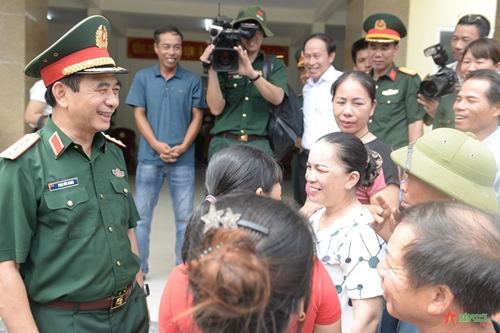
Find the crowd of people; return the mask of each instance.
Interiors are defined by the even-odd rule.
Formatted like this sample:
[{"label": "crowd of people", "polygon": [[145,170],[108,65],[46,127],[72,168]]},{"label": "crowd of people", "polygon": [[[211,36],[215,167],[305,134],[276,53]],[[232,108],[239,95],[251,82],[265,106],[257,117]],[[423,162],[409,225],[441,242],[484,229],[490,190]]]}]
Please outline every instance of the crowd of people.
[{"label": "crowd of people", "polygon": [[[265,73],[266,55],[261,49],[263,39],[273,36],[264,10],[254,5],[240,9],[233,27],[254,26],[255,35],[234,48],[239,59],[237,72],[216,72],[212,63],[213,45],[208,46],[199,59],[209,75],[205,97],[201,77],[181,67],[183,34],[172,25],[154,31],[154,47],[159,63],[136,73],[125,103],[131,106],[141,136],[134,198],[130,189],[121,141],[104,134],[119,103],[120,75],[129,72],[116,64],[107,51],[110,22],[98,15],[84,19],[26,66],[25,75],[41,79],[35,86],[24,118],[36,129],[0,154],[0,206],[3,210],[0,239],[0,316],[11,333],[52,332],[147,332],[149,327],[147,274],[151,224],[163,181],[167,178],[175,216],[176,264],[162,292],[158,327],[161,333],[200,332],[314,332],[319,333],[500,332],[500,260],[500,45],[488,37],[491,25],[483,15],[466,15],[460,19],[451,38],[457,82],[451,94],[431,99],[418,92],[421,80],[416,71],[393,64],[401,40],[407,33],[404,23],[391,13],[370,14],[362,26],[367,35],[353,44],[351,52],[354,70],[343,73],[332,66],[336,53],[336,43],[323,32],[309,35],[295,56],[304,86],[300,97],[304,127],[294,153],[294,200],[282,196],[283,169],[274,156],[268,137],[269,105],[279,105],[288,94],[285,62],[277,57],[269,73]],[[215,117],[205,177],[205,200],[194,208],[194,143],[206,106]],[[424,123],[434,126],[424,135]]]}]

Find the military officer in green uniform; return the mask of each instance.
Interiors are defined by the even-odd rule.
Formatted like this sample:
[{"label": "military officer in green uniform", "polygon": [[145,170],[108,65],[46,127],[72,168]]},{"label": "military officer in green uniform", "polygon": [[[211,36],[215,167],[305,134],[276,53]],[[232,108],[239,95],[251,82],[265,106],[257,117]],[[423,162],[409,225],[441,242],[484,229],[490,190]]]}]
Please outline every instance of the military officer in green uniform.
[{"label": "military officer in green uniform", "polygon": [[148,331],[148,313],[136,242],[133,229],[139,219],[130,189],[120,142],[101,133],[109,128],[111,117],[119,102],[120,84],[115,74],[127,73],[125,69],[117,67],[107,51],[110,24],[103,16],[92,16],[82,21],[25,67],[25,75],[42,78],[47,89],[46,101],[54,108],[44,127],[36,133],[28,134],[0,155],[0,231],[0,315],[10,333],[126,332],[135,333]]},{"label": "military officer in green uniform", "polygon": [[396,67],[393,61],[399,49],[399,40],[406,36],[406,29],[402,21],[394,15],[385,13],[380,13],[369,16],[365,21],[363,27],[367,34],[365,39],[368,43],[368,54],[372,68],[370,74],[376,82],[377,91],[376,98],[378,103],[374,113],[369,121],[368,128],[376,136],[393,149],[397,149],[417,140],[423,133],[423,118],[426,113],[422,106],[416,102],[417,94],[421,80],[416,71],[403,67]]}]

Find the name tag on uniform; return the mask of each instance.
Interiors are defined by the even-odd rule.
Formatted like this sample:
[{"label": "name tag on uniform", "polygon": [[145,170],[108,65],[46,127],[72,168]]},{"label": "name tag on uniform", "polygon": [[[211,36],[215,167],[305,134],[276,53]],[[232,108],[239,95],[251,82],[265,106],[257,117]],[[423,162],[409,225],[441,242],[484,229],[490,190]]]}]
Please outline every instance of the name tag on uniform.
[{"label": "name tag on uniform", "polygon": [[390,96],[395,95],[399,93],[399,90],[397,89],[389,89],[387,90],[382,92],[382,95],[386,96]]},{"label": "name tag on uniform", "polygon": [[228,79],[241,79],[242,77],[242,75],[238,74],[229,74],[228,77]]},{"label": "name tag on uniform", "polygon": [[49,191],[54,191],[67,188],[72,187],[79,185],[79,182],[77,177],[69,179],[66,180],[63,180],[51,183],[48,184]]}]

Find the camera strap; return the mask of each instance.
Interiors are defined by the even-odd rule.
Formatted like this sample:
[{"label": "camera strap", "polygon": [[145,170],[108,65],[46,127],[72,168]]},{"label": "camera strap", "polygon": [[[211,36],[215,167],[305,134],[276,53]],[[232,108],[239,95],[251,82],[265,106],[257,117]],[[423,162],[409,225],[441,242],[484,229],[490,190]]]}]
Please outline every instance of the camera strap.
[{"label": "camera strap", "polygon": [[273,71],[276,58],[276,56],[274,55],[265,55],[262,70],[263,77],[267,80],[268,80],[270,75],[272,72]]}]

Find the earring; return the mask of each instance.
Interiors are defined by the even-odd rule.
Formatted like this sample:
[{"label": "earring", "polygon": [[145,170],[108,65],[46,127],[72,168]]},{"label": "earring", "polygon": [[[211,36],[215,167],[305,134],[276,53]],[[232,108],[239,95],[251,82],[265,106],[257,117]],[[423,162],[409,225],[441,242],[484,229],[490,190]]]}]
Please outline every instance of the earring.
[{"label": "earring", "polygon": [[306,317],[306,313],[304,312],[303,312],[299,315],[298,320],[300,322],[301,322],[305,321]]},{"label": "earring", "polygon": [[346,189],[349,194],[351,192],[351,188],[348,188]]}]

